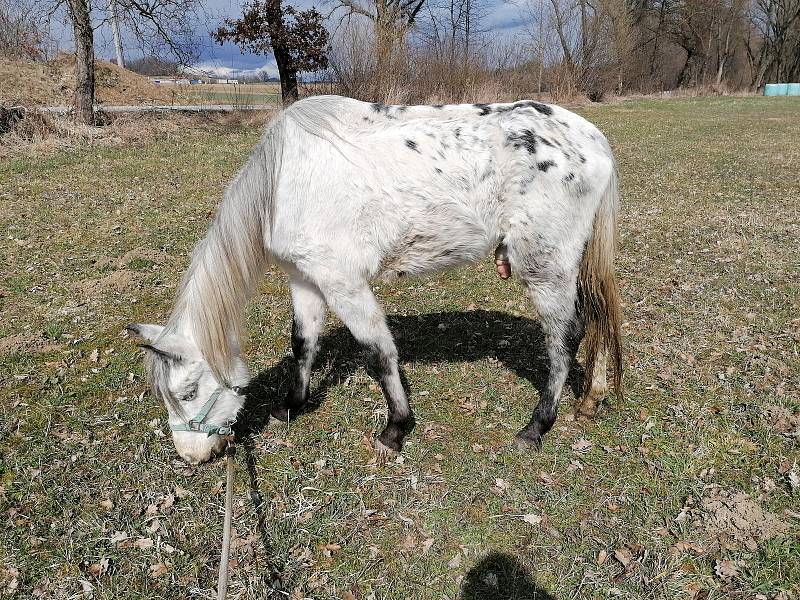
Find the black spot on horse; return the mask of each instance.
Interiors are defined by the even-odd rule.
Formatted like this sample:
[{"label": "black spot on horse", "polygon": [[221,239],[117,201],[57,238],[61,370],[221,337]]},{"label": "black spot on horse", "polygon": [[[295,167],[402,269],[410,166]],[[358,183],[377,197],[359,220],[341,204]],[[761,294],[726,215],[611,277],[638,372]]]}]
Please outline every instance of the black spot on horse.
[{"label": "black spot on horse", "polygon": [[435,171],[436,173],[441,175],[443,172],[441,168],[435,167]]},{"label": "black spot on horse", "polygon": [[473,105],[473,106],[480,111],[478,116],[485,116],[491,114],[492,110],[492,109],[489,105],[481,103],[477,103]]},{"label": "black spot on horse", "polygon": [[565,128],[568,129],[570,128],[570,124],[565,121],[561,120],[557,120],[557,122]]},{"label": "black spot on horse", "polygon": [[443,109],[444,107],[445,106],[441,104],[440,104],[433,105],[433,108],[436,109]]},{"label": "black spot on horse", "polygon": [[555,166],[556,164],[554,161],[550,160],[544,160],[546,161],[541,161],[537,163],[537,167],[539,171],[546,172],[551,167]]},{"label": "black spot on horse", "polygon": [[516,149],[525,148],[529,154],[534,154],[537,150],[537,143],[539,139],[544,140],[531,130],[527,129],[520,132],[509,134],[507,141]]},{"label": "black spot on horse", "polygon": [[530,106],[540,113],[546,116],[550,116],[554,113],[551,107],[547,105],[532,101],[530,101]]},{"label": "black spot on horse", "polygon": [[417,153],[421,153],[417,146],[416,142],[410,139],[406,139],[405,141],[405,145],[410,149],[417,152]]},{"label": "black spot on horse", "polygon": [[551,147],[555,147],[555,145],[549,140],[543,137],[539,136],[539,138],[544,145]]},{"label": "black spot on horse", "polygon": [[378,113],[385,112],[387,109],[386,105],[382,103],[377,103],[377,102],[371,104],[371,108],[374,112]]},{"label": "black spot on horse", "polygon": [[581,153],[578,154],[579,160],[582,164],[586,162],[586,160],[585,156]]},{"label": "black spot on horse", "polygon": [[455,128],[454,133],[455,138],[460,138],[461,134],[461,129],[462,128],[459,127]]},{"label": "black spot on horse", "polygon": [[575,175],[572,171],[562,178],[562,183],[566,184],[575,179]]},{"label": "black spot on horse", "polygon": [[398,107],[398,111],[402,113],[407,111],[408,107],[403,105]]}]

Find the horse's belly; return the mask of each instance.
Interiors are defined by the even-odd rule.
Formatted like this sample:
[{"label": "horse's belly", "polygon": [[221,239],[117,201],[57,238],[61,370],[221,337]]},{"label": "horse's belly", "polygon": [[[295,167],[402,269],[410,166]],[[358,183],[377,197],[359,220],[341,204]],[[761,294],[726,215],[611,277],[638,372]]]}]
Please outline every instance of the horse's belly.
[{"label": "horse's belly", "polygon": [[411,228],[391,247],[381,262],[381,274],[385,277],[412,275],[419,275],[453,268],[478,261],[485,257],[495,242],[481,224],[464,220],[454,219],[442,227],[432,228]]}]

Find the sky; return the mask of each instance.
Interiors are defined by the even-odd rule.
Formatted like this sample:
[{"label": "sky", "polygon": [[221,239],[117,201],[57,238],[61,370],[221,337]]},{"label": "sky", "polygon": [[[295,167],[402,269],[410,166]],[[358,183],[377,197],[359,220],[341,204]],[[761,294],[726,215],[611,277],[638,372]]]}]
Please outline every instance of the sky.
[{"label": "sky", "polygon": [[[208,32],[220,24],[224,18],[237,18],[241,16],[241,0],[204,0],[203,5],[209,22],[196,30],[196,37],[201,54],[194,66],[203,71],[222,77],[233,77],[254,74],[265,71],[271,76],[278,77],[274,59],[271,55],[265,56],[242,54],[234,44],[228,43],[221,46],[210,39]],[[521,30],[523,24],[519,7],[505,0],[487,0],[487,14],[483,24],[490,39],[494,36],[508,38]],[[96,52],[97,57],[110,59],[115,55],[110,28],[103,24],[97,30],[95,36]],[[67,50],[72,48],[71,29],[62,17],[61,21],[53,23],[51,33],[60,49]],[[125,58],[129,60],[141,57],[143,53],[137,47],[132,37],[123,30],[123,42]],[[290,0],[291,4],[301,10],[315,5],[322,14],[330,13],[330,2],[322,2],[311,0]],[[337,19],[333,18],[327,23],[329,30],[336,25]],[[104,16],[101,12],[96,15],[98,21]]]}]

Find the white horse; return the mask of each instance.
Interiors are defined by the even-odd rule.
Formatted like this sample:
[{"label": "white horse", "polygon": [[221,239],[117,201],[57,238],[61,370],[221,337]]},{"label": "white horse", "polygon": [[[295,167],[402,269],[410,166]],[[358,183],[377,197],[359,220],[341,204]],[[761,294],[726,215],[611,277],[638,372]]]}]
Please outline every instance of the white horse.
[{"label": "white horse", "polygon": [[388,403],[388,421],[375,446],[397,452],[414,421],[400,377],[396,344],[368,282],[377,276],[419,275],[479,261],[495,248],[500,276],[507,276],[509,263],[528,291],[545,332],[550,364],[548,383],[527,426],[516,437],[535,448],[556,420],[558,400],[580,341],[586,338],[584,401],[589,413],[606,391],[606,355],[612,359],[616,392],[621,391],[620,302],[613,267],[618,196],[614,158],[605,137],[585,119],[560,107],[525,100],[511,104],[430,106],[388,106],[323,95],[297,102],[271,121],[243,169],[228,187],[213,224],[195,250],[168,325],[132,325],[128,328],[146,342],[141,346],[149,351],[153,393],[165,401],[177,451],[190,464],[205,461],[222,448],[223,438],[245,401],[239,389],[249,382],[249,372],[240,356],[243,308],[270,260],[288,273],[294,312],[292,347],[298,365],[290,396],[272,406],[272,417],[285,421],[302,408],[309,395],[309,379],[327,307],[337,314],[358,341],[366,347]]}]

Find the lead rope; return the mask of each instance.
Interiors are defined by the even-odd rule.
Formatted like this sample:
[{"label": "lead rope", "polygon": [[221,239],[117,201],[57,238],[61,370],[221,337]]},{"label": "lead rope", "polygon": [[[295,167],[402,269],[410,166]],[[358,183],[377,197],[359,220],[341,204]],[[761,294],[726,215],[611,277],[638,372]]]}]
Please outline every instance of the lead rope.
[{"label": "lead rope", "polygon": [[234,478],[234,468],[235,444],[232,435],[227,439],[227,445],[225,453],[227,461],[225,509],[221,557],[219,569],[217,595],[218,600],[225,600],[227,594],[228,574],[229,559],[231,539],[232,509]]}]

